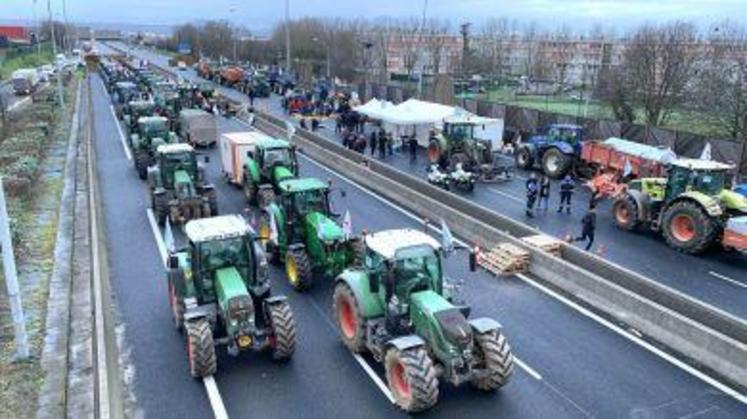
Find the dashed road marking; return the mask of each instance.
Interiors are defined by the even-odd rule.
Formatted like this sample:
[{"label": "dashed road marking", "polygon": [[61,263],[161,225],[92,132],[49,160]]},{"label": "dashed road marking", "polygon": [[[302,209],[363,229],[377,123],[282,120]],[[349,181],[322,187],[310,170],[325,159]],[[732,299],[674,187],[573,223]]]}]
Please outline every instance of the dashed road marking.
[{"label": "dashed road marking", "polygon": [[730,283],[739,287],[746,288],[747,288],[747,284],[738,281],[725,275],[723,275],[713,271],[709,271],[709,275],[722,280]]},{"label": "dashed road marking", "polygon": [[[227,419],[228,417],[225,407],[216,382],[213,376],[211,375],[203,378],[203,383],[207,393],[212,410],[216,419]],[[164,267],[166,266],[167,254],[168,256],[166,245],[157,223],[155,217],[151,208],[147,208],[146,213],[159,253],[161,256]]]},{"label": "dashed road marking", "polygon": [[126,156],[129,161],[132,161],[132,156],[128,145],[127,144],[119,122],[116,116],[113,105],[110,105],[110,110],[114,123],[115,123],[120,140]]},{"label": "dashed road marking", "polygon": [[491,187],[487,188],[490,192],[491,192],[502,196],[524,205],[526,201],[522,199],[513,195],[499,190]]}]

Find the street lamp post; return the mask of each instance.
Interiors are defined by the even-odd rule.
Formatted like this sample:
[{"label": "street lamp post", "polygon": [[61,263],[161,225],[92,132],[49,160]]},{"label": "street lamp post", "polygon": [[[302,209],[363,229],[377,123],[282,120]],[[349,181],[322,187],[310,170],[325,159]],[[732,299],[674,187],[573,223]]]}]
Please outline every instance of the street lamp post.
[{"label": "street lamp post", "polygon": [[51,0],[47,0],[47,6],[49,18],[50,28],[52,40],[53,53],[53,57],[57,73],[56,77],[57,81],[58,98],[59,98],[60,105],[63,109],[65,105],[62,82],[62,73],[57,56],[56,40],[55,31],[55,25],[52,16],[51,4]]},{"label": "street lamp post", "polygon": [[285,0],[285,24],[286,58],[286,71],[290,72],[291,68],[291,49],[290,26],[290,0]]}]

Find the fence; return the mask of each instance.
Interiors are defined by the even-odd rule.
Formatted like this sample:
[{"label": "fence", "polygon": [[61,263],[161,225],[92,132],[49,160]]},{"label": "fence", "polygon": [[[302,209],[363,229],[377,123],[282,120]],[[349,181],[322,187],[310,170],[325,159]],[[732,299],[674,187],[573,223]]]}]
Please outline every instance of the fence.
[{"label": "fence", "polygon": [[[573,123],[584,127],[588,138],[598,138],[619,137],[649,145],[670,147],[677,155],[695,158],[699,156],[707,143],[711,143],[711,152],[714,160],[737,165],[739,174],[743,177],[747,176],[747,142],[707,137],[691,133],[610,120],[578,117],[486,101],[471,99],[456,100],[457,105],[481,116],[503,119],[508,133],[533,133],[550,124],[557,123]],[[398,103],[414,96],[415,92],[401,87],[378,84],[371,84],[365,89],[361,88],[359,92],[362,99],[367,100],[374,97]]]}]

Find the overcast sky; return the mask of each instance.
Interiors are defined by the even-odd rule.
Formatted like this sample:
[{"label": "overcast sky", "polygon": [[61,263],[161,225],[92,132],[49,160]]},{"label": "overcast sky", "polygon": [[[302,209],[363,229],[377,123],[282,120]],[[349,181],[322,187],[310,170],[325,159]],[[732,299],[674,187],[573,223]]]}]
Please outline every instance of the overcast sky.
[{"label": "overcast sky", "polygon": [[[566,23],[583,31],[595,23],[615,26],[620,30],[625,30],[645,21],[661,21],[679,19],[690,20],[704,27],[714,21],[730,18],[739,21],[747,21],[747,0],[487,0],[428,0],[427,16],[451,19],[453,26],[464,21],[480,22],[489,17],[506,17],[524,22],[535,21],[548,28]],[[195,20],[226,19],[241,24],[256,32],[265,32],[284,15],[283,0],[67,0],[67,16],[71,21],[171,25]],[[291,5],[291,17],[314,16],[341,17],[367,17],[392,16],[396,17],[421,16],[425,0],[289,0]],[[34,0],[0,0],[0,19],[33,19]],[[46,16],[46,0],[37,0],[37,14]],[[52,0],[53,13],[61,13],[63,0]]]}]

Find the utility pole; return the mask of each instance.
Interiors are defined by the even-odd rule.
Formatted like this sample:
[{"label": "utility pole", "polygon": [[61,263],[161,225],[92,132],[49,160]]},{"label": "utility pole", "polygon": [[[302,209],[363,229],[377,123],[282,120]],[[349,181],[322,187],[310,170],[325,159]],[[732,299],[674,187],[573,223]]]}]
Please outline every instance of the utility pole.
[{"label": "utility pole", "polygon": [[37,0],[33,0],[33,5],[32,9],[33,13],[33,19],[36,26],[36,34],[37,54],[41,56],[41,48],[40,37],[41,27],[40,23],[38,19],[36,8],[37,2]]},{"label": "utility pole", "polygon": [[291,49],[290,26],[290,0],[285,0],[285,24],[286,58],[286,71],[290,72],[291,68]]},{"label": "utility pole", "polygon": [[24,314],[18,282],[11,236],[3,186],[2,177],[0,177],[0,243],[2,254],[4,273],[7,292],[10,301],[10,305],[14,326],[15,335],[16,353],[18,359],[24,359],[28,358],[29,354],[28,340],[26,331]]},{"label": "utility pole", "polygon": [[462,60],[462,74],[464,78],[468,70],[469,46],[469,32],[471,24],[468,21],[460,25],[460,33],[462,37],[463,41]]},{"label": "utility pole", "polygon": [[47,0],[47,6],[49,18],[50,28],[52,40],[53,53],[53,57],[55,65],[57,72],[57,85],[58,95],[60,106],[64,109],[65,104],[64,102],[64,98],[62,82],[62,70],[59,65],[59,60],[57,60],[57,52],[56,43],[55,28],[55,24],[52,17],[51,0]]},{"label": "utility pole", "polygon": [[68,52],[72,51],[71,50],[70,41],[70,37],[69,30],[70,32],[69,24],[66,11],[66,0],[62,0],[63,16],[65,31],[63,35],[63,40],[64,50]]}]

